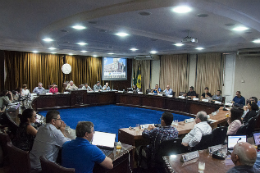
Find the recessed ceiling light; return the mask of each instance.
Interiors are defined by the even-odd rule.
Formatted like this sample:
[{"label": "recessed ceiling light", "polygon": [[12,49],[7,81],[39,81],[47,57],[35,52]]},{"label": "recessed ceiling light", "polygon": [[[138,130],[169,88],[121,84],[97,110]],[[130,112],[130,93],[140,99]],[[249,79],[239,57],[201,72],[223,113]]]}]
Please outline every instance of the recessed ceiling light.
[{"label": "recessed ceiling light", "polygon": [[152,54],[156,54],[157,52],[158,51],[153,51],[155,50],[149,52]]},{"label": "recessed ceiling light", "polygon": [[67,54],[70,55],[70,56],[74,54],[72,53]]},{"label": "recessed ceiling light", "polygon": [[55,50],[57,48],[53,47],[48,48],[51,50]]},{"label": "recessed ceiling light", "polygon": [[53,39],[49,38],[45,38],[42,40],[46,42],[50,42],[55,41]]},{"label": "recessed ceiling light", "polygon": [[82,46],[87,45],[87,43],[83,42],[78,42],[80,43],[76,43]]},{"label": "recessed ceiling light", "polygon": [[256,39],[256,40],[251,41],[255,43],[260,43],[260,39]]},{"label": "recessed ceiling light", "polygon": [[84,53],[88,52],[85,50],[80,51],[83,53]]},{"label": "recessed ceiling light", "polygon": [[195,49],[199,50],[203,50],[205,48],[202,47],[198,47]]},{"label": "recessed ceiling light", "polygon": [[37,50],[35,50],[31,52],[35,53],[39,53],[38,52]]},{"label": "recessed ceiling light", "polygon": [[78,30],[80,30],[86,29],[86,27],[81,25],[80,25],[75,25],[71,27]]},{"label": "recessed ceiling light", "polygon": [[117,36],[124,37],[128,36],[130,34],[128,34],[124,32],[120,32],[116,33]]},{"label": "recessed ceiling light", "polygon": [[139,49],[136,48],[132,48],[129,50],[133,51],[137,51]]},{"label": "recessed ceiling light", "polygon": [[234,31],[244,31],[248,29],[249,29],[249,28],[242,26],[237,27],[233,28]]},{"label": "recessed ceiling light", "polygon": [[97,55],[93,55],[93,57],[97,57]]},{"label": "recessed ceiling light", "polygon": [[190,7],[186,6],[178,6],[173,8],[173,12],[178,13],[187,13],[191,11],[192,9]]},{"label": "recessed ceiling light", "polygon": [[181,43],[177,43],[175,44],[174,45],[179,47],[185,45]]},{"label": "recessed ceiling light", "polygon": [[107,53],[111,55],[114,54],[116,53],[114,53],[110,52],[112,53]]}]

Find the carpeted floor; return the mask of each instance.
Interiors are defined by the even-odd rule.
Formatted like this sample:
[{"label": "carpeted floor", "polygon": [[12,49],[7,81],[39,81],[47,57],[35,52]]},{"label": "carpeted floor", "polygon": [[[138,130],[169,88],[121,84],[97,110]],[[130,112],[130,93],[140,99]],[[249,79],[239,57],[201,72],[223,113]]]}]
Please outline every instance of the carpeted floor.
[{"label": "carpeted floor", "polygon": [[[112,133],[116,133],[118,138],[118,129],[123,128],[128,128],[129,126],[134,127],[138,124],[156,124],[160,123],[159,120],[163,112],[162,111],[158,111],[141,108],[130,107],[111,105],[106,105],[104,106],[98,106],[78,108],[68,109],[61,109],[59,110],[62,120],[69,126],[74,129],[79,121],[90,121],[94,123],[94,127],[95,131],[99,131]],[[182,115],[177,114],[173,114],[175,120],[183,121],[185,119],[190,117]],[[39,114],[46,116],[47,111],[40,111]],[[117,142],[117,137],[116,140]]]}]

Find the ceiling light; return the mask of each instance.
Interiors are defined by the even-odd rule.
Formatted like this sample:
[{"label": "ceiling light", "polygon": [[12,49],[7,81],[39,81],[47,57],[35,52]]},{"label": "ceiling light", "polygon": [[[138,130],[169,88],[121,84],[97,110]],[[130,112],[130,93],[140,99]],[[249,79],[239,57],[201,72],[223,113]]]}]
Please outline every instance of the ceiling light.
[{"label": "ceiling light", "polygon": [[80,51],[83,53],[84,53],[88,52],[85,50]]},{"label": "ceiling light", "polygon": [[123,37],[125,37],[129,35],[129,34],[123,32],[119,32],[115,34],[118,36]]},{"label": "ceiling light", "polygon": [[97,55],[93,55],[93,57],[97,57]]},{"label": "ceiling light", "polygon": [[39,53],[38,52],[37,50],[35,50],[31,52],[35,53]]},{"label": "ceiling light", "polygon": [[256,39],[256,40],[251,41],[255,43],[260,43],[260,39]]},{"label": "ceiling light", "polygon": [[72,53],[67,54],[71,56],[74,54]]},{"label": "ceiling light", "polygon": [[82,46],[87,45],[87,43],[83,42],[78,42],[80,43],[76,43]]},{"label": "ceiling light", "polygon": [[249,29],[249,28],[242,26],[237,27],[233,28],[234,31],[244,31],[248,29]]},{"label": "ceiling light", "polygon": [[175,44],[174,45],[179,47],[185,45],[181,43],[177,43]]},{"label": "ceiling light", "polygon": [[114,53],[110,52],[112,53],[107,53],[111,55],[114,54],[116,53]]},{"label": "ceiling light", "polygon": [[55,41],[53,39],[49,38],[45,38],[42,40],[46,42],[50,42]]},{"label": "ceiling light", "polygon": [[202,47],[198,47],[195,49],[200,50],[205,49]]},{"label": "ceiling light", "polygon": [[139,49],[133,48],[129,49],[132,51],[137,51]]},{"label": "ceiling light", "polygon": [[80,30],[86,29],[86,27],[81,25],[80,25],[75,25],[71,27],[78,30]]},{"label": "ceiling light", "polygon": [[156,54],[158,52],[156,51],[150,51],[151,54]]},{"label": "ceiling light", "polygon": [[55,50],[57,48],[53,47],[48,48],[51,50]]},{"label": "ceiling light", "polygon": [[187,13],[191,11],[192,9],[190,7],[186,6],[178,6],[173,8],[173,12],[178,13]]}]

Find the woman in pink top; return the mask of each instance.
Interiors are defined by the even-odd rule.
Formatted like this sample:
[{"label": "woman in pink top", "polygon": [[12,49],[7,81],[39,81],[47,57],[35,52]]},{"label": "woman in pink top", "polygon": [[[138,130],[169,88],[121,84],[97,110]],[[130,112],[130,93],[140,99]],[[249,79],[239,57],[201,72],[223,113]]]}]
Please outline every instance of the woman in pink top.
[{"label": "woman in pink top", "polygon": [[238,108],[232,108],[231,111],[231,116],[229,117],[227,123],[228,121],[229,127],[228,125],[227,135],[235,135],[238,130],[241,126],[242,122],[241,117],[243,114],[243,110]]},{"label": "woman in pink top", "polygon": [[56,83],[53,83],[51,88],[50,89],[50,93],[56,94],[57,92],[58,94],[58,89]]}]

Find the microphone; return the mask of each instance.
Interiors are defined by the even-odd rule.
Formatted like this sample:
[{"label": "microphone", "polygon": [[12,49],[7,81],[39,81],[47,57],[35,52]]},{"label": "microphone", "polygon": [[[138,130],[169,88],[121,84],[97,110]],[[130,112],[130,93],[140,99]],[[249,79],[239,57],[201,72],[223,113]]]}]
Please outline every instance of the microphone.
[{"label": "microphone", "polygon": [[241,139],[240,137],[237,142],[238,143]]}]

